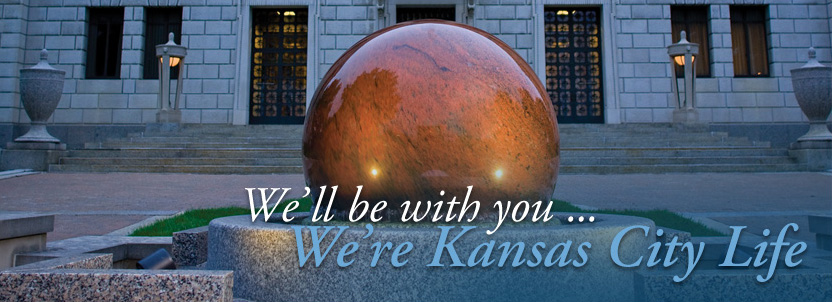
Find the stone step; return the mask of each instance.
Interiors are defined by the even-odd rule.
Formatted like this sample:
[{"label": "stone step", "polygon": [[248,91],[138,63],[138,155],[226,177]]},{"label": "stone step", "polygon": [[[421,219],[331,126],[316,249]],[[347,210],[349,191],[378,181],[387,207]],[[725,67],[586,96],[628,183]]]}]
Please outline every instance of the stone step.
[{"label": "stone step", "polygon": [[[86,143],[85,149],[122,149],[145,148],[172,148],[189,149],[193,148],[230,149],[248,149],[255,148],[259,149],[276,148],[301,148],[301,141],[287,142],[272,143],[268,142],[260,143],[233,143],[211,142],[206,143],[192,142],[169,142],[163,143],[159,142],[149,143],[134,142],[102,143]],[[770,147],[769,143],[761,143],[746,141],[681,140],[666,141],[662,140],[628,141],[587,141],[583,140],[578,142],[566,140],[561,143],[561,148],[580,147],[629,147],[633,148],[656,147],[714,147],[737,146]]]},{"label": "stone step", "polygon": [[61,165],[50,165],[49,172],[119,172],[146,173],[182,173],[205,174],[297,174],[302,173],[302,166],[262,166],[240,165]]},{"label": "stone step", "polygon": [[[231,136],[224,134],[215,135],[178,133],[177,135],[157,136],[132,136],[124,138],[109,139],[104,142],[218,142],[222,141],[237,142],[252,142],[272,140],[294,140],[301,141],[302,137],[290,137],[272,134],[263,134],[259,135],[253,134],[241,136]],[[747,138],[741,137],[729,137],[727,133],[723,132],[691,133],[682,134],[674,132],[643,134],[626,132],[618,133],[600,133],[596,132],[582,133],[566,133],[560,132],[560,139],[579,139],[583,138],[592,139],[617,139],[621,140],[644,139],[673,139],[677,140],[690,139],[716,139],[714,138],[726,139],[747,140]]]},{"label": "stone step", "polygon": [[677,165],[671,164],[666,165],[586,165],[560,166],[560,173],[565,174],[628,174],[649,173],[653,174],[670,173],[732,173],[736,172],[740,173],[745,172],[790,172],[805,171],[806,168],[798,164],[762,164],[758,165],[734,164],[703,164],[695,165],[681,164]]},{"label": "stone step", "polygon": [[797,164],[759,164],[755,165],[741,164],[701,164],[697,165],[681,164],[669,164],[667,165],[568,165],[560,167],[560,173],[565,174],[625,174],[648,173],[721,173],[744,172],[787,172],[806,171],[804,166]]},{"label": "stone step", "polygon": [[[60,164],[67,165],[210,165],[240,165],[287,166],[297,166],[302,165],[302,158],[216,158],[212,157],[196,158],[124,157],[68,157],[60,160]],[[780,156],[753,156],[749,157],[570,157],[562,158],[561,166],[588,165],[644,165],[685,164],[694,165],[701,164],[747,164],[751,165],[758,164],[790,164],[795,162],[789,158]]]},{"label": "stone step", "polygon": [[591,147],[600,148],[638,148],[661,147],[704,147],[708,148],[731,147],[761,147],[765,148],[770,147],[770,143],[766,142],[734,141],[686,140],[649,140],[627,141],[612,141],[604,142],[582,141],[577,142],[566,140],[561,142],[561,148],[587,148]]},{"label": "stone step", "polygon": [[67,165],[210,165],[234,165],[257,166],[298,166],[302,165],[302,158],[263,158],[259,157],[251,158],[225,158],[205,157],[197,158],[189,157],[181,158],[147,157],[69,157],[60,159],[60,164]]},{"label": "stone step", "polygon": [[[150,143],[187,142],[230,142],[235,143],[276,141],[283,142],[302,141],[302,138],[286,138],[282,136],[265,135],[263,136],[236,136],[232,137],[226,136],[191,136],[181,135],[179,136],[156,136],[134,137],[111,139],[106,140],[104,143],[111,143],[134,142]],[[560,135],[561,140],[579,140],[583,139],[592,140],[618,141],[641,140],[712,140],[717,141],[726,140],[749,141],[744,137],[730,137],[725,133],[695,133],[680,135],[677,133],[669,133],[653,135],[641,135],[628,133],[624,133],[619,135],[613,135],[601,133],[592,133],[585,135]]]},{"label": "stone step", "polygon": [[247,143],[243,142],[238,143],[220,142],[114,142],[92,143],[85,143],[85,149],[115,149],[140,148],[222,148],[227,149],[250,148],[300,148],[301,144],[301,140],[280,140],[280,141],[256,143],[256,142]]},{"label": "stone step", "polygon": [[795,163],[791,158],[780,156],[751,156],[747,157],[565,157],[561,159],[561,166],[568,166],[605,165],[715,165],[726,164],[741,165],[782,164],[793,164]]},{"label": "stone step", "polygon": [[[759,164],[755,165],[741,164],[668,164],[664,165],[565,165],[560,167],[560,174],[618,174],[641,173],[691,173],[724,172],[786,172],[803,171],[804,167],[797,164]],[[209,174],[297,174],[302,173],[302,166],[261,166],[239,165],[63,165],[50,165],[49,172],[123,172],[146,173],[186,173]]]},{"label": "stone step", "polygon": [[130,149],[102,149],[98,150],[90,149],[70,151],[69,157],[153,157],[176,158],[189,157],[202,158],[207,157],[224,158],[301,158],[301,150],[298,148],[251,148],[229,149],[205,148],[192,148],[188,149],[178,148],[132,148]]},{"label": "stone step", "polygon": [[[561,148],[561,158],[578,157],[721,157],[744,156],[784,156],[788,154],[786,150],[751,146],[753,147],[565,147]],[[301,158],[301,152],[300,148],[239,148],[235,149],[213,148],[126,148],[122,149],[96,149],[70,150],[69,157],[149,157],[182,158],[186,157],[199,158],[211,157],[212,158]]]},{"label": "stone step", "polygon": [[[86,144],[86,150],[74,150],[58,164],[50,167],[50,171],[61,172],[142,172],[177,173],[235,174],[302,173],[302,125],[253,125],[241,126],[219,125],[184,125],[179,131],[162,131],[158,129],[132,134],[125,138],[108,140],[101,143]],[[561,141],[561,172],[601,174],[614,173],[678,173],[701,172],[780,172],[805,170],[802,166],[794,163],[785,149],[771,148],[769,142],[756,142],[744,137],[730,137],[727,133],[709,131],[708,126],[674,126],[663,124],[587,125],[565,124],[559,126]]]},{"label": "stone step", "polygon": [[134,137],[111,139],[106,140],[102,143],[169,143],[173,142],[186,143],[218,143],[222,142],[227,143],[257,143],[268,142],[291,143],[298,143],[303,140],[300,138],[287,138],[280,136],[243,136],[239,137],[217,136],[147,136],[143,137]]},{"label": "stone step", "polygon": [[788,152],[784,149],[777,149],[761,147],[655,147],[639,148],[617,147],[589,147],[571,148],[563,147],[560,154],[561,158],[580,157],[733,157],[738,156],[742,157],[753,156],[787,156]]},{"label": "stone step", "polygon": [[[143,137],[120,140],[113,140],[97,143],[88,143],[84,146],[89,149],[115,149],[139,147],[150,148],[265,148],[288,147],[300,147],[303,142],[299,139],[285,139],[269,137],[258,138],[254,137],[236,137],[226,138],[222,137],[210,138],[188,137]],[[613,136],[597,136],[593,137],[561,137],[561,147],[578,146],[582,147],[603,146],[657,147],[662,146],[757,146],[768,147],[771,143],[765,142],[754,142],[744,138],[715,137],[711,136],[680,136],[665,138],[630,136],[617,137]]]},{"label": "stone step", "polygon": [[[230,130],[225,132],[220,131],[212,132],[201,132],[187,131],[168,133],[135,133],[128,136],[128,138],[140,138],[157,137],[161,138],[172,137],[197,137],[201,138],[220,137],[276,137],[288,139],[301,139],[303,134],[295,133],[277,133],[270,131],[234,131]],[[637,136],[663,137],[693,135],[727,136],[727,132],[681,132],[670,130],[661,130],[657,129],[651,130],[629,130],[625,129],[615,130],[582,130],[578,129],[572,130],[558,130],[561,136]]]},{"label": "stone step", "polygon": [[[159,137],[182,136],[196,136],[200,137],[215,136],[235,137],[244,136],[269,136],[287,138],[302,138],[303,125],[247,125],[243,126],[221,125],[185,125],[178,131],[147,131],[139,133],[131,133],[128,137]],[[574,134],[609,134],[613,135],[626,134],[664,134],[713,133],[717,135],[728,135],[723,132],[709,132],[708,126],[697,126],[675,127],[668,124],[641,124],[595,125],[561,124],[558,131],[563,135]]]},{"label": "stone step", "polygon": [[216,136],[220,135],[229,136],[256,136],[267,135],[278,136],[286,138],[301,138],[303,131],[303,125],[247,125],[243,126],[221,125],[203,125],[196,124],[192,125],[184,125],[179,130],[173,131],[159,131],[151,129],[147,131],[128,135],[130,137],[155,136]]}]

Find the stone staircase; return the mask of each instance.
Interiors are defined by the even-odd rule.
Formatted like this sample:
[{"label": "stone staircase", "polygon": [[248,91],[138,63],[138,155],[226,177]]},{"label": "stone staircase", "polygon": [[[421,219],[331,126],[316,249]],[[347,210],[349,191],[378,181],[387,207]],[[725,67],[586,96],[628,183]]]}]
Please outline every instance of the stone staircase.
[{"label": "stone staircase", "polygon": [[731,137],[725,132],[711,132],[706,125],[697,126],[674,127],[668,124],[581,125],[572,125],[560,126],[561,142],[561,173],[584,174],[659,173],[722,172],[778,172],[801,171],[806,169],[789,157],[786,148],[773,148],[769,142],[756,142],[744,137]]},{"label": "stone staircase", "polygon": [[[97,143],[88,143],[83,150],[73,150],[57,164],[50,166],[50,172],[140,172],[226,174],[275,174],[302,173],[301,147],[302,127],[297,125],[260,125],[238,126],[216,125],[188,125],[177,131],[163,132],[157,131],[132,134],[125,138],[113,139]],[[561,143],[561,173],[613,174],[620,173],[746,172],[772,172],[801,171],[806,169],[789,158],[786,148],[772,148],[768,142],[755,142],[743,137],[729,137],[727,133],[709,131],[707,126],[676,127],[666,124],[576,125],[560,125]]]},{"label": "stone staircase", "polygon": [[70,151],[68,157],[62,158],[58,164],[50,166],[50,172],[137,172],[170,173],[227,174],[283,174],[302,173],[301,145],[302,125],[259,125],[239,126],[217,125],[188,125],[177,131],[155,131],[132,134],[125,138],[113,139],[95,143],[86,143],[84,149]]}]

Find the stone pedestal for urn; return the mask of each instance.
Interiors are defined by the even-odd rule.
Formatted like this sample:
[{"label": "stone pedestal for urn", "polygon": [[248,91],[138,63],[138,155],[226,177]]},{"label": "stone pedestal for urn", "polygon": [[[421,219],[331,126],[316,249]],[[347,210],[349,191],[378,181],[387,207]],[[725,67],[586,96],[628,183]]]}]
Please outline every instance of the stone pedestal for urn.
[{"label": "stone pedestal for urn", "polygon": [[832,169],[832,135],[827,126],[827,120],[832,109],[832,67],[824,66],[817,61],[815,50],[810,47],[809,54],[809,62],[804,66],[791,70],[792,79],[795,96],[800,107],[809,120],[810,128],[806,134],[790,145],[789,153],[801,163],[805,163],[810,171],[822,171]]},{"label": "stone pedestal for urn", "polygon": [[21,101],[25,110],[31,121],[31,126],[28,132],[14,141],[8,143],[0,158],[0,169],[23,169],[46,170],[49,164],[56,163],[59,158],[64,155],[67,146],[47,132],[46,123],[55,110],[60,100],[64,83],[65,71],[56,69],[50,66],[47,60],[48,54],[46,50],[42,50],[39,63],[30,68],[21,69],[19,82]]}]

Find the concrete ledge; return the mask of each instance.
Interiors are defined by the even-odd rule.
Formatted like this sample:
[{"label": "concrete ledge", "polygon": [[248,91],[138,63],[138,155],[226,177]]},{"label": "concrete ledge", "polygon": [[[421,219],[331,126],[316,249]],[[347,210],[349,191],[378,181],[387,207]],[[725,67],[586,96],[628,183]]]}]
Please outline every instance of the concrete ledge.
[{"label": "concrete ledge", "polygon": [[[708,243],[695,270],[683,282],[677,283],[673,281],[673,276],[680,276],[685,274],[684,269],[672,267],[666,270],[660,266],[635,272],[634,284],[635,301],[759,301],[832,301],[832,287],[827,286],[832,280],[832,262],[823,257],[805,256],[799,257],[802,261],[797,267],[787,268],[780,263],[771,279],[763,283],[757,281],[757,275],[766,275],[769,267],[768,263],[759,268],[723,268],[719,267],[727,253],[730,237],[692,237],[693,242],[701,241]],[[753,247],[760,242],[747,236],[745,240],[741,239],[734,255],[734,259],[748,259],[756,256],[756,251]]]},{"label": "concrete ledge", "polygon": [[112,254],[83,254],[60,258],[56,258],[37,262],[8,269],[9,272],[16,271],[34,270],[53,269],[112,269],[113,259]]},{"label": "concrete ledge", "polygon": [[[757,282],[756,276],[760,274],[765,275],[767,267],[759,269],[698,269],[681,283],[675,283],[672,279],[674,275],[683,275],[685,271],[677,270],[666,270],[644,271],[636,273],[635,282],[635,295],[636,301],[744,301],[829,301],[832,297],[832,271],[827,262],[827,267],[798,269],[779,269],[771,279],[764,283]],[[801,264],[802,267],[810,264]]]},{"label": "concrete ledge", "polygon": [[[163,244],[169,246],[170,238],[125,237],[107,236],[87,236],[80,240],[64,240],[44,251],[25,255],[31,259],[40,259],[40,261],[0,271],[0,300],[23,301],[179,301],[232,301],[233,275],[231,271],[162,270],[142,270],[112,269],[114,265],[134,257],[143,257]],[[99,252],[87,252],[93,250]]]},{"label": "concrete ledge", "polygon": [[151,271],[114,269],[110,270],[80,269],[35,269],[31,270],[0,272],[0,297],[14,301],[194,301],[232,301],[233,274],[229,271]]},{"label": "concrete ledge", "polygon": [[[613,239],[624,228],[641,225],[654,229],[654,222],[644,218],[614,215],[595,215],[595,223],[529,223],[502,227],[496,234],[486,235],[486,227],[479,227],[461,236],[454,245],[462,260],[466,262],[477,246],[494,240],[495,246],[525,242],[524,258],[531,257],[531,246],[539,241],[545,244],[540,253],[544,256],[559,243],[570,242],[568,260],[578,260],[578,245],[585,241],[591,243],[586,266],[573,267],[571,263],[564,266],[511,267],[512,255],[507,255],[507,265],[499,268],[496,263],[486,267],[452,267],[447,255],[441,260],[445,267],[426,267],[431,262],[441,231],[433,225],[376,224],[371,238],[363,238],[368,233],[363,224],[352,224],[333,245],[329,256],[317,268],[313,262],[299,267],[295,233],[290,225],[280,223],[252,222],[250,216],[233,216],[214,219],[210,224],[207,269],[234,270],[237,297],[257,301],[378,301],[380,296],[389,301],[625,301],[633,298],[633,270],[615,266],[610,257],[610,246]],[[389,254],[385,254],[375,267],[370,267],[374,252],[369,246],[375,242],[390,242],[394,245],[410,241],[414,247],[407,255],[408,264],[397,268],[391,264]],[[619,254],[625,261],[633,261],[647,251],[647,246],[657,240],[653,235],[646,236],[636,231],[627,234],[621,242]],[[347,267],[337,266],[335,254],[350,242],[358,242],[363,246],[349,257],[356,262]],[[302,232],[304,247],[311,247],[310,230],[305,228]],[[491,259],[500,260],[502,249],[495,247]],[[568,213],[557,213],[558,219],[564,219]],[[461,230],[457,226],[449,236],[454,236]],[[330,239],[326,239],[322,246],[328,246]]]},{"label": "concrete ledge", "polygon": [[47,233],[53,231],[54,221],[54,215],[7,214],[0,214],[0,269],[11,267],[17,265],[16,259],[16,255],[23,253],[42,251],[46,245]]},{"label": "concrete ledge", "polygon": [[160,248],[164,248],[170,250],[171,244],[171,237],[138,237],[116,236],[82,236],[49,243],[48,247],[42,251],[22,254],[18,254],[16,258],[17,265],[23,265],[51,259],[68,257],[92,253],[103,253],[112,254],[113,267],[118,268],[135,268],[135,262],[149,255]]},{"label": "concrete ledge", "polygon": [[44,234],[53,231],[54,227],[54,215],[11,214],[0,214],[0,240],[31,235]]},{"label": "concrete ledge", "polygon": [[195,266],[207,262],[208,247],[208,226],[172,233],[172,256],[178,268],[179,267]]}]

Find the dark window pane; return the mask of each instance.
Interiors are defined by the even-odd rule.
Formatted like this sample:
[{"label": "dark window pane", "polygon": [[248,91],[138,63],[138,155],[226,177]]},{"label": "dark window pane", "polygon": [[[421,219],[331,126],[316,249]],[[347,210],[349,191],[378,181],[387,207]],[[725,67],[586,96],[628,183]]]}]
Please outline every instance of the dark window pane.
[{"label": "dark window pane", "polygon": [[408,7],[396,6],[396,22],[398,23],[423,19],[435,19],[451,21],[455,21],[455,7]]},{"label": "dark window pane", "polygon": [[90,8],[88,12],[87,52],[86,71],[86,78],[111,79],[116,79],[120,77],[122,30],[124,19],[124,9],[120,7],[118,8],[111,8]]},{"label": "dark window pane", "polygon": [[[687,34],[688,41],[700,44],[699,53],[696,57],[695,64],[697,77],[711,77],[710,66],[711,68],[709,38],[708,15],[708,6],[671,6],[671,13],[672,36],[674,44],[680,40],[680,32],[684,30]],[[684,68],[681,66],[675,66],[677,77],[683,77]]]},{"label": "dark window pane", "polygon": [[746,23],[749,50],[748,53],[748,64],[750,68],[750,76],[768,76],[768,60],[766,43],[766,32],[765,25],[761,22]]},{"label": "dark window pane", "polygon": [[[145,9],[145,27],[144,64],[143,78],[148,79],[158,79],[159,75],[159,62],[156,56],[155,45],[167,43],[169,33],[173,32],[175,37],[174,41],[181,45],[182,7],[154,7]],[[178,78],[179,67],[178,66],[171,69],[171,78]]]},{"label": "dark window pane", "polygon": [[734,75],[740,77],[762,77],[769,76],[767,36],[765,20],[766,16],[765,12],[766,6],[731,6],[731,22],[732,42],[734,65]]},{"label": "dark window pane", "polygon": [[749,74],[748,62],[746,59],[746,51],[748,48],[746,34],[742,23],[731,23],[732,45],[732,49],[734,69],[734,75],[745,75]]}]

